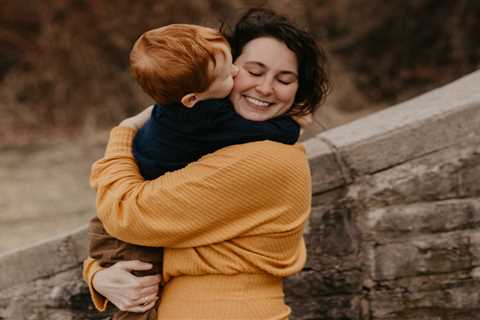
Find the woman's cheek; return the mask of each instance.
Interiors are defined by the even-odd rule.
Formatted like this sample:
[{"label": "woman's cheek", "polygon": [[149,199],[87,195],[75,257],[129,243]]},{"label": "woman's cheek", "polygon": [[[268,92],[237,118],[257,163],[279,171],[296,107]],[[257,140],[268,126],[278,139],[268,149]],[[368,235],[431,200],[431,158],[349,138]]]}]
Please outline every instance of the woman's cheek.
[{"label": "woman's cheek", "polygon": [[248,72],[244,69],[243,68],[239,68],[239,71],[237,75],[234,79],[234,83],[233,90],[238,91],[242,91],[248,88],[250,80],[249,81],[249,76]]},{"label": "woman's cheek", "polygon": [[293,85],[286,88],[282,91],[281,90],[282,100],[287,101],[291,101],[291,103],[292,105],[294,100],[298,89],[298,85]]}]

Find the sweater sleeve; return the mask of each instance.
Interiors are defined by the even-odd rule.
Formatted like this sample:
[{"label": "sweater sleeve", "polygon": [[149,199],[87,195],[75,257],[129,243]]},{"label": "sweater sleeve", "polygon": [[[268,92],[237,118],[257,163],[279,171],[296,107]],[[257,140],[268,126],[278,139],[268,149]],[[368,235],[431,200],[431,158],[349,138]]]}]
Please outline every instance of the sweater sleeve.
[{"label": "sweater sleeve", "polygon": [[227,147],[206,156],[182,169],[167,173],[155,180],[145,181],[140,174],[131,152],[131,144],[136,130],[122,127],[117,127],[112,130],[104,157],[92,165],[91,184],[97,191],[97,213],[109,234],[123,241],[140,245],[179,248],[203,246],[239,237],[264,233],[276,233],[289,232],[293,229],[301,228],[310,210],[310,176],[304,149],[298,146],[291,146],[268,141],[257,142]]},{"label": "sweater sleeve", "polygon": [[97,292],[93,287],[92,281],[95,274],[102,269],[96,261],[89,257],[83,262],[83,275],[84,281],[86,281],[88,285],[92,301],[94,305],[97,310],[102,312],[106,310],[108,302],[108,300]]}]

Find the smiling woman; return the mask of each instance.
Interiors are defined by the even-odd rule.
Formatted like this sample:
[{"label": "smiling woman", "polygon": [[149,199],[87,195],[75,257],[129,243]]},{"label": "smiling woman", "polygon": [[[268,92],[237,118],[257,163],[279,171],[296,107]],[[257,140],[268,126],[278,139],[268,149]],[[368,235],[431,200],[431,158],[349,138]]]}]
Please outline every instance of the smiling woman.
[{"label": "smiling woman", "polygon": [[[226,36],[231,45],[234,62],[237,66],[245,68],[248,74],[240,72],[235,81],[235,85],[230,96],[237,113],[242,108],[236,105],[243,97],[256,106],[275,106],[291,115],[303,115],[312,114],[319,106],[328,93],[329,85],[326,69],[327,60],[322,48],[318,46],[315,40],[311,34],[292,25],[285,17],[273,14],[267,10],[259,10],[253,9],[241,18],[231,34]],[[257,113],[256,117],[269,119],[269,115],[260,116]],[[278,115],[277,111],[272,113],[273,117]],[[272,100],[266,99],[266,96],[270,96]],[[292,100],[291,95],[295,96]],[[276,106],[278,102],[280,107]]]}]

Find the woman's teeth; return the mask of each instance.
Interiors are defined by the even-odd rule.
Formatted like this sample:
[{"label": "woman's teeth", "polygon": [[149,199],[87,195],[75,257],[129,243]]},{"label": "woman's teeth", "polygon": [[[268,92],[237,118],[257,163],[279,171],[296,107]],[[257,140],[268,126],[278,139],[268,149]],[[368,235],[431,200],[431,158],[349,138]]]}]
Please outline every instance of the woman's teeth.
[{"label": "woman's teeth", "polygon": [[247,97],[249,96],[245,97],[247,101],[248,101],[253,104],[260,107],[266,107],[270,105],[270,104],[271,103],[267,102],[251,97]]}]

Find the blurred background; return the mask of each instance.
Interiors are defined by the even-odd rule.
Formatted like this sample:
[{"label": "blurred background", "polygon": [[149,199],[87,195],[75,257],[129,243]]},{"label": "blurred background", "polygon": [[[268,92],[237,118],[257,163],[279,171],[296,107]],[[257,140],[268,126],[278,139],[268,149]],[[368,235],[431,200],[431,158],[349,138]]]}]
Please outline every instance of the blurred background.
[{"label": "blurred background", "polygon": [[315,122],[306,133],[305,138],[398,103],[452,81],[480,67],[480,48],[478,33],[480,29],[480,2],[473,0],[410,0],[404,1],[360,0],[264,1],[242,0],[146,0],[140,1],[118,0],[38,0],[28,1],[0,0],[0,254],[71,230],[86,224],[89,218],[95,214],[94,194],[87,183],[91,162],[101,157],[109,129],[124,118],[137,112],[152,102],[136,85],[128,70],[128,57],[131,46],[137,37],[146,30],[170,23],[193,23],[216,27],[222,23],[233,24],[238,16],[252,6],[266,6],[288,16],[299,25],[311,31],[328,54],[332,92],[315,116]]}]

